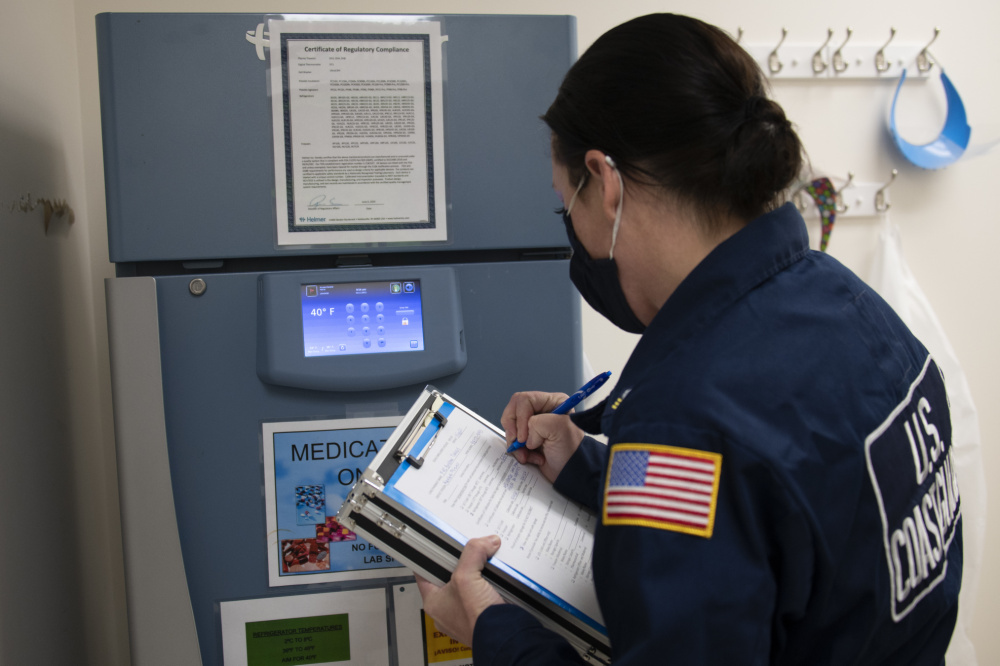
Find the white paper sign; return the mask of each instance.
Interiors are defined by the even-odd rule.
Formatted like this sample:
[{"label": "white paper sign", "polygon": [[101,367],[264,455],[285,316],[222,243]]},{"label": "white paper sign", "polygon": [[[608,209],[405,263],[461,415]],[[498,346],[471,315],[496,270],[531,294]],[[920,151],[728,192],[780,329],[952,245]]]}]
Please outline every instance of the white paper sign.
[{"label": "white paper sign", "polygon": [[262,666],[281,663],[319,665],[323,664],[379,666],[389,664],[386,598],[385,588],[220,602],[224,666]]},{"label": "white paper sign", "polygon": [[447,240],[442,104],[440,23],[391,17],[384,21],[270,21],[269,28],[271,48],[271,82],[276,188],[277,242],[278,246],[439,241]]}]

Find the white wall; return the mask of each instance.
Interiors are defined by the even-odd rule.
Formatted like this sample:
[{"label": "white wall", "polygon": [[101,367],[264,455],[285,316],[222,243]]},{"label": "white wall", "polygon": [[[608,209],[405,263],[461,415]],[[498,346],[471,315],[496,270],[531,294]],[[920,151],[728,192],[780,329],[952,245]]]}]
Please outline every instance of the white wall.
[{"label": "white wall", "polygon": [[[31,4],[4,0],[5,35],[0,44],[0,302],[0,425],[4,464],[0,466],[0,666],[24,662],[128,664],[106,343],[102,279],[112,273],[107,256],[93,16],[101,11],[205,11],[205,3],[192,0],[37,0]],[[930,174],[905,165],[884,137],[884,116],[892,86],[875,83],[816,85],[776,84],[775,94],[799,126],[814,165],[835,175],[853,170],[861,180],[880,180],[896,165],[901,175],[891,191],[893,220],[901,226],[909,263],[938,313],[965,368],[980,411],[987,479],[1000,481],[1000,454],[992,443],[1000,432],[1000,419],[990,407],[1000,399],[1000,359],[994,343],[999,315],[991,289],[1000,272],[992,258],[1000,237],[989,198],[999,159],[994,153]],[[222,12],[275,12],[575,13],[581,51],[607,28],[634,16],[666,9],[703,18],[733,32],[742,25],[746,42],[777,40],[782,25],[790,29],[789,42],[822,38],[828,25],[841,33],[850,24],[858,41],[881,41],[895,25],[902,40],[929,39],[935,24],[944,28],[933,52],[944,61],[969,110],[974,143],[1000,137],[996,111],[1000,101],[995,72],[1000,62],[1000,44],[993,33],[1000,24],[1000,6],[989,0],[957,0],[946,5],[928,0],[846,1],[822,4],[776,0],[764,12],[738,0],[678,0],[668,6],[646,0],[607,3],[546,0],[397,0],[289,1],[215,0],[209,9]],[[982,664],[1000,663],[1000,637],[994,635],[991,619],[999,613],[998,574],[987,565],[982,573],[973,636]],[[841,220],[834,232],[830,251],[861,273],[867,272],[877,233],[876,220]],[[588,312],[583,340],[596,369],[619,370],[634,341]],[[46,238],[37,215],[11,214],[3,204],[23,192],[67,198],[78,214],[72,227],[56,225]],[[928,86],[914,98],[930,125],[941,120],[940,101]],[[991,521],[987,553],[1000,546],[1000,527]],[[28,585],[27,574],[40,574],[42,582]],[[38,483],[49,484],[47,494],[37,495]],[[996,517],[1000,497],[989,500]]]},{"label": "white wall", "polygon": [[[3,3],[5,26],[0,52],[0,453],[0,664],[44,663],[63,664],[80,663],[80,654],[106,654],[121,664],[123,625],[115,619],[121,615],[120,553],[108,387],[102,297],[95,297],[99,275],[108,272],[106,252],[92,252],[90,230],[104,228],[104,220],[88,216],[82,126],[73,5],[70,0],[38,0],[32,3]],[[54,219],[45,235],[42,208],[27,212],[11,211],[11,202],[29,194],[34,198],[64,199],[76,212],[72,226],[66,216]]]}]

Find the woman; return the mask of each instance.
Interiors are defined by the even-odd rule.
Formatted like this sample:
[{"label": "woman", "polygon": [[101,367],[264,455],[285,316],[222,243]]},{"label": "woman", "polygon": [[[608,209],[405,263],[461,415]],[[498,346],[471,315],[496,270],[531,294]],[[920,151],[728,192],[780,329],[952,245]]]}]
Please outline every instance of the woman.
[{"label": "woman", "polygon": [[[960,501],[950,462],[950,418],[941,376],[927,352],[883,301],[835,259],[809,249],[805,225],[794,207],[779,202],[801,168],[801,144],[779,105],[766,98],[763,77],[752,59],[722,31],[690,18],[663,14],[637,18],[606,33],[572,67],[544,119],[552,130],[553,186],[567,204],[563,217],[573,251],[570,276],[587,301],[617,326],[643,334],[607,401],[572,418],[549,414],[564,395],[533,392],[515,394],[501,419],[509,440],[527,441],[518,462],[537,465],[563,494],[594,509],[602,517],[595,536],[594,577],[616,664],[941,664],[954,625],[961,574]],[[581,661],[569,646],[520,609],[504,604],[478,573],[500,540],[490,537],[470,541],[450,584],[440,588],[420,580],[427,610],[454,638],[471,643],[477,663],[553,663]],[[583,433],[606,434],[607,447]]]}]

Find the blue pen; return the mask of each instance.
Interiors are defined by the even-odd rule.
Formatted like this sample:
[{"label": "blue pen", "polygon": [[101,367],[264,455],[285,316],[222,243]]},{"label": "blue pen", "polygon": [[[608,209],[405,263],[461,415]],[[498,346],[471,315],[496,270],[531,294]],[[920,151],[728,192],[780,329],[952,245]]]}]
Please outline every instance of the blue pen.
[{"label": "blue pen", "polygon": [[[566,414],[582,401],[593,393],[603,385],[611,375],[611,371],[606,371],[592,379],[570,396],[550,413],[555,414]],[[527,443],[516,441],[507,448],[508,453],[524,447]]]}]

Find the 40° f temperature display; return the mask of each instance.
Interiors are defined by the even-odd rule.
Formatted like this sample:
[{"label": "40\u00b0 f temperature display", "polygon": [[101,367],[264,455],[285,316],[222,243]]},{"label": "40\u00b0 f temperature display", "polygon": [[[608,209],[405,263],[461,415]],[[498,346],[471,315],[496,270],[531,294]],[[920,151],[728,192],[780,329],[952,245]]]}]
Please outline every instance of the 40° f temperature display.
[{"label": "40\u00b0 f temperature display", "polygon": [[420,281],[401,279],[385,281],[305,284],[301,286],[301,300],[304,353],[306,357],[359,354],[423,351],[424,347],[423,322]]}]

